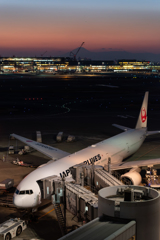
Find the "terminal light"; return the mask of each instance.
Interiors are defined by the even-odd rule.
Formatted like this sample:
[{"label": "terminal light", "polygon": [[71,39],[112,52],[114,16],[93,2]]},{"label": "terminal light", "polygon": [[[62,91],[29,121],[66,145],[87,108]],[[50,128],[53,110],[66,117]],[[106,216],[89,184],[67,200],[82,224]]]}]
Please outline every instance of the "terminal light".
[{"label": "terminal light", "polygon": [[88,206],[85,206],[85,212],[88,211]]}]

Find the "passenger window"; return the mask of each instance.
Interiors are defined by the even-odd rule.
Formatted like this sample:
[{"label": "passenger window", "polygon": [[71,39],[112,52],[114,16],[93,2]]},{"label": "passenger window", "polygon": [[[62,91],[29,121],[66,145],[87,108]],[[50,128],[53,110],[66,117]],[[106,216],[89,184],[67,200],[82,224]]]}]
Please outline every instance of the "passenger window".
[{"label": "passenger window", "polygon": [[30,191],[28,190],[26,190],[26,194],[30,194]]},{"label": "passenger window", "polygon": [[30,190],[30,194],[33,194],[33,192],[34,191]]}]

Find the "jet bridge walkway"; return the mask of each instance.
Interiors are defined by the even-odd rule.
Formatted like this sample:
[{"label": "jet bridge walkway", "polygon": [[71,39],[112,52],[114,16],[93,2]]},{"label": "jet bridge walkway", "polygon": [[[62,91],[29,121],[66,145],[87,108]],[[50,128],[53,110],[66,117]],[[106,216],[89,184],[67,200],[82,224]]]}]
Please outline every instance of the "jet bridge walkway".
[{"label": "jet bridge walkway", "polygon": [[61,238],[58,239],[61,240],[72,240],[70,239],[82,240],[80,239],[86,240],[90,239],[95,240],[102,240],[106,239],[111,240],[132,239],[135,239],[136,231],[136,222],[134,221],[123,222],[120,220],[117,221],[112,219],[113,220],[101,219],[97,218],[77,229],[69,233]]},{"label": "jet bridge walkway", "polygon": [[100,187],[111,186],[115,186],[124,185],[124,184],[112,175],[106,171],[102,169],[99,169],[95,171],[95,183],[98,187],[99,184]]}]

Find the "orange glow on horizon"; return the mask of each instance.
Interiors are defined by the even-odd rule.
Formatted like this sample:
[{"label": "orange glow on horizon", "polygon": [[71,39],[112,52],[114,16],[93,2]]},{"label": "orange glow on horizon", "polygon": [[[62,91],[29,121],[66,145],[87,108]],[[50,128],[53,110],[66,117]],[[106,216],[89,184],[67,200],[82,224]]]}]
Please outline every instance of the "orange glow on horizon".
[{"label": "orange glow on horizon", "polygon": [[[86,10],[80,13],[78,10],[68,12],[59,10],[55,11],[48,10],[47,13],[45,9],[38,12],[32,10],[18,9],[8,10],[7,7],[5,12],[0,11],[0,21],[4,23],[1,26],[1,33],[0,52],[5,49],[11,49],[17,51],[22,49],[27,52],[27,49],[43,49],[47,50],[51,49],[59,51],[71,51],[79,47],[83,40],[85,43],[83,47],[92,51],[98,51],[102,49],[120,49],[126,51],[145,51],[149,52],[160,53],[160,35],[159,28],[160,16],[159,12],[147,14],[134,12],[121,12],[121,13],[114,11],[110,12],[105,10],[99,11],[93,11],[91,12]],[[8,15],[7,21],[3,21],[5,17],[7,11]]]}]

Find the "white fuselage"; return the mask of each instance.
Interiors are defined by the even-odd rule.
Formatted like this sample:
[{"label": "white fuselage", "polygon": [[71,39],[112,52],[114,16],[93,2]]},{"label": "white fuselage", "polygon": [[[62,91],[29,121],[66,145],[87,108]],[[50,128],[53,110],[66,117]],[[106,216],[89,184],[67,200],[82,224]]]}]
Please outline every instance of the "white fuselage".
[{"label": "white fuselage", "polygon": [[[69,168],[77,164],[84,162],[90,165],[94,160],[94,164],[103,166],[108,164],[108,158],[111,158],[111,163],[118,163],[129,156],[136,152],[142,144],[146,137],[146,128],[142,128],[140,129],[132,129],[100,142],[75,153],[67,156],[56,161],[51,161],[47,164],[43,166],[38,168],[25,177],[20,183],[17,188],[18,192],[14,194],[14,203],[16,207],[22,208],[26,208],[33,207],[37,206],[40,202],[41,198],[41,192],[37,181],[50,176],[56,175],[60,176],[65,175],[66,177],[70,175],[70,171]],[[32,190],[32,194],[28,194],[27,190]]]}]

